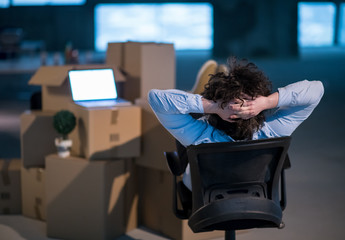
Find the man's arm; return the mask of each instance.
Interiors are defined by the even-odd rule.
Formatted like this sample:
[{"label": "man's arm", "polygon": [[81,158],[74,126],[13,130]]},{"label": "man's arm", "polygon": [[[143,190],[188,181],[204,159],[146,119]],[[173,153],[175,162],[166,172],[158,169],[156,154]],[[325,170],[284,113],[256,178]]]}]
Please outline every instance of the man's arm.
[{"label": "man's arm", "polygon": [[197,94],[193,94],[178,90],[160,90],[152,89],[148,95],[148,100],[151,107],[161,124],[180,142],[185,146],[207,142],[231,141],[232,139],[228,136],[221,133],[204,121],[196,120],[188,113],[205,113],[202,97]]},{"label": "man's arm", "polygon": [[279,95],[279,100],[277,106],[278,110],[273,114],[266,118],[266,123],[269,128],[278,136],[287,136],[291,135],[294,131],[303,121],[307,119],[319,103],[324,93],[324,89],[323,85],[321,81],[309,81],[305,80],[303,81],[297,82],[278,89]]},{"label": "man's arm", "polygon": [[240,108],[240,104],[236,104],[234,101],[233,104],[229,104],[223,108],[222,109],[219,102],[214,102],[213,100],[209,100],[204,98],[201,98],[204,111],[204,113],[209,114],[215,114],[219,115],[222,119],[226,121],[233,122],[233,118],[238,118],[236,114],[238,114],[238,112],[237,108]]},{"label": "man's arm", "polygon": [[148,101],[152,109],[156,113],[167,115],[181,114],[198,113],[204,113],[203,109],[200,95],[188,93],[183,91],[174,89],[168,90],[163,90],[151,89],[148,94]]},{"label": "man's arm", "polygon": [[306,80],[297,82],[278,89],[278,92],[272,94],[267,97],[258,97],[252,100],[246,101],[242,107],[235,106],[233,110],[237,111],[235,117],[239,117],[245,119],[255,116],[262,111],[274,108],[278,108],[273,115],[267,116],[265,124],[265,131],[270,137],[287,136],[291,135],[296,128],[305,120],[307,119],[318,104],[323,96],[324,90],[322,82],[318,81],[309,81]]}]

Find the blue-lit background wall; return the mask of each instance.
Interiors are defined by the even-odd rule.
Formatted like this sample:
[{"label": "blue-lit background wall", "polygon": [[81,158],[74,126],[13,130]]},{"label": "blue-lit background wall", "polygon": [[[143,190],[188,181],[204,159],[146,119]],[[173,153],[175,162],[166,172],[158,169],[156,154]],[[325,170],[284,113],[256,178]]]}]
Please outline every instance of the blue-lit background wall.
[{"label": "blue-lit background wall", "polygon": [[[0,0],[0,30],[13,27],[23,29],[23,39],[27,41],[43,41],[46,51],[63,51],[67,43],[71,42],[75,48],[82,50],[89,50],[104,51],[107,41],[125,41],[129,40],[138,41],[174,42],[176,49],[211,50],[215,57],[226,57],[230,55],[235,55],[243,57],[293,57],[298,56],[300,47],[337,46],[345,46],[345,28],[344,0],[324,1],[270,0],[218,0],[200,1],[196,0],[186,1],[145,1],[141,0],[133,1],[105,0],[71,0],[73,5],[68,5],[67,0]],[[28,5],[29,1],[34,1],[33,7]]]},{"label": "blue-lit background wall", "polygon": [[0,0],[0,7],[19,6],[38,6],[51,5],[55,6],[64,5],[81,5],[85,4],[86,0]]}]

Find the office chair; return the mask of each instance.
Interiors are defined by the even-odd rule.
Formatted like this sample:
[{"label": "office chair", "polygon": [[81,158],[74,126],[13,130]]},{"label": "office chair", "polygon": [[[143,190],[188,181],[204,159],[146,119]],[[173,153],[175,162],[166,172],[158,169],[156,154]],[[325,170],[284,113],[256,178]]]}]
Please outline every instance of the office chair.
[{"label": "office chair", "polygon": [[[209,231],[225,230],[225,239],[232,240],[236,239],[235,230],[272,227],[277,228],[283,228],[282,213],[286,206],[285,174],[284,170],[290,167],[290,161],[287,152],[291,138],[285,137],[268,139],[238,142],[212,143],[190,146],[184,151],[183,147],[177,142],[177,152],[166,152],[165,154],[169,168],[173,175],[174,180],[173,197],[173,211],[178,218],[188,219],[188,224],[194,233]],[[178,179],[184,172],[189,161],[190,166],[192,183],[192,192]],[[181,203],[178,204],[178,197]]]}]

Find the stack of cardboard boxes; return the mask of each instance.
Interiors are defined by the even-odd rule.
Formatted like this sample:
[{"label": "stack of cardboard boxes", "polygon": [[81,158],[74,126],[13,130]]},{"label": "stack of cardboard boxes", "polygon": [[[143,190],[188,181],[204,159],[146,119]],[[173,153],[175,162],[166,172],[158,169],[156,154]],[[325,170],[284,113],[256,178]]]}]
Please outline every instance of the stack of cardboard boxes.
[{"label": "stack of cardboard boxes", "polygon": [[0,214],[20,214],[22,211],[21,204],[20,171],[21,163],[20,159],[0,159]]},{"label": "stack of cardboard boxes", "polygon": [[225,234],[220,231],[194,234],[189,228],[187,220],[180,220],[174,215],[172,210],[173,188],[172,176],[168,169],[164,155],[165,151],[173,151],[176,149],[175,140],[161,125],[152,111],[147,101],[147,94],[150,89],[172,89],[176,88],[176,83],[175,76],[176,72],[175,61],[175,52],[172,44],[137,43],[133,42],[125,43],[112,43],[108,44],[106,63],[109,65],[119,66],[128,78],[124,88],[124,97],[133,101],[142,108],[142,151],[140,156],[135,159],[138,182],[139,203],[138,210],[138,223],[169,238],[179,240],[209,239],[212,238],[221,237]]},{"label": "stack of cardboard boxes", "polygon": [[[175,89],[175,52],[172,44],[127,42],[125,43],[109,43],[106,55],[106,65],[92,66],[51,66],[41,67],[28,83],[42,85],[42,111],[27,111],[21,115],[21,136],[22,166],[21,171],[23,215],[46,221],[48,237],[64,239],[113,239],[140,225],[172,239],[180,240],[207,239],[223,236],[223,232],[216,232],[195,234],[189,229],[187,220],[176,219],[172,211],[172,176],[167,167],[163,151],[175,151],[175,140],[161,125],[152,111],[147,101],[147,94],[150,89]],[[115,77],[121,97],[131,101],[134,105],[109,109],[89,109],[78,106],[72,102],[69,84],[67,77],[69,69],[88,68],[103,68],[110,67],[114,69]],[[67,109],[74,113],[77,119],[76,127],[69,136],[73,141],[70,157],[62,158],[55,154],[54,139],[59,136],[53,128],[53,117],[56,112],[63,109]]]},{"label": "stack of cardboard boxes", "polygon": [[22,197],[22,212],[24,216],[35,218],[41,220],[46,220],[46,211],[45,180],[46,172],[44,167],[45,165],[45,156],[56,152],[56,150],[53,139],[59,136],[52,126],[54,111],[27,111],[22,114],[20,118],[21,157],[22,161],[21,175]]},{"label": "stack of cardboard boxes", "polygon": [[[92,109],[82,108],[73,103],[67,78],[69,69],[80,69],[105,68],[110,67],[105,65],[88,66],[84,65],[68,66],[45,66],[40,68],[28,83],[42,85],[42,111],[26,111],[21,116],[21,142],[22,164],[21,174],[23,215],[46,221],[48,237],[64,239],[113,239],[130,230],[137,227],[137,216],[136,212],[138,199],[136,191],[135,169],[132,158],[140,156],[141,116],[141,109],[135,105],[105,109]],[[69,136],[73,143],[71,151],[71,157],[62,158],[55,154],[57,151],[53,140],[59,136],[53,127],[53,118],[56,112],[63,109],[73,112],[77,119],[77,126]],[[120,82],[125,80],[122,74],[114,67],[115,79]]]}]

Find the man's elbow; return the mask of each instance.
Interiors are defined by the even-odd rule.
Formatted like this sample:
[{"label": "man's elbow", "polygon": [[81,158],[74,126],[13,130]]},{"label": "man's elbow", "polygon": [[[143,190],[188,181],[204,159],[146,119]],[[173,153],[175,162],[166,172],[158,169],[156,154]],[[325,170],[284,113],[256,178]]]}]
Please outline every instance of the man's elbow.
[{"label": "man's elbow", "polygon": [[324,87],[322,82],[320,81],[315,81],[313,82],[314,86],[314,97],[313,102],[317,104],[319,103],[324,94]]},{"label": "man's elbow", "polygon": [[151,89],[148,93],[147,95],[147,99],[150,106],[152,107],[156,104],[153,104],[156,102],[157,96],[157,91],[159,90],[155,89]]}]

